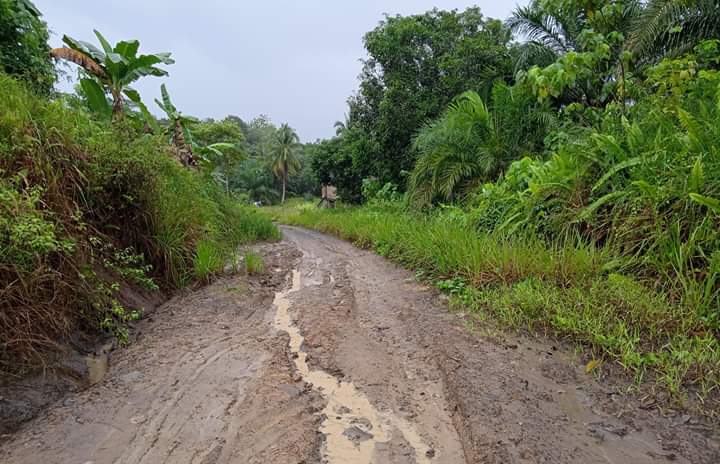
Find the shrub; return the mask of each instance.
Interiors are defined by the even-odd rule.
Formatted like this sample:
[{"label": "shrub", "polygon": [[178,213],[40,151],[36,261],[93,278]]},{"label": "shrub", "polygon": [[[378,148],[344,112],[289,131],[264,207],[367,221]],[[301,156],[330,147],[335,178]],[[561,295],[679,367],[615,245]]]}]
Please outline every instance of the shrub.
[{"label": "shrub", "polygon": [[374,204],[356,208],[338,208],[334,210],[300,209],[276,213],[282,222],[310,227],[339,236],[376,252],[418,272],[423,278],[430,279],[476,315],[488,316],[508,327],[541,331],[583,344],[593,350],[597,356],[615,360],[641,379],[650,372],[671,391],[680,393],[682,385],[697,384],[703,395],[720,386],[720,344],[715,336],[712,321],[702,315],[692,303],[678,301],[671,295],[654,290],[644,279],[621,273],[613,247],[593,245],[578,236],[564,236],[551,240],[516,234],[511,236],[477,231],[470,216],[458,207],[446,207],[424,215],[403,210],[402,205]]},{"label": "shrub", "polygon": [[249,208],[238,206],[210,179],[180,166],[171,156],[164,138],[143,134],[130,118],[122,125],[109,126],[59,101],[50,101],[34,95],[13,79],[0,73],[0,371],[20,371],[41,364],[45,355],[79,328],[91,334],[105,332],[123,339],[127,337],[127,324],[138,316],[131,308],[122,308],[118,296],[122,285],[128,283],[153,288],[176,288],[196,276],[205,280],[217,271],[241,243],[264,238],[275,238],[279,234],[270,221]]}]

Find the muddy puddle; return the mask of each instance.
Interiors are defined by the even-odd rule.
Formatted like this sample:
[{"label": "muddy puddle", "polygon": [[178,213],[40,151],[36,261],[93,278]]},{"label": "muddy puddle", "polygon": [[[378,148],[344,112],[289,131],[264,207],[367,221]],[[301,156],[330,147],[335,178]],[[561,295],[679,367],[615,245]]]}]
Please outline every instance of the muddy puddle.
[{"label": "muddy puddle", "polygon": [[388,411],[377,410],[370,402],[367,397],[350,382],[340,381],[333,376],[321,370],[310,370],[307,361],[307,354],[301,349],[304,339],[299,329],[295,324],[290,313],[291,304],[289,295],[300,290],[302,286],[300,272],[296,270],[293,272],[292,287],[286,291],[277,293],[274,302],[276,308],[275,327],[289,334],[291,351],[295,356],[295,365],[304,380],[327,399],[328,403],[322,413],[324,417],[320,430],[326,438],[322,453],[324,462],[331,464],[367,464],[372,463],[376,445],[386,443],[392,439],[401,437],[414,451],[414,456],[417,463],[430,463],[426,453],[430,448],[410,423]]},{"label": "muddy puddle", "polygon": [[108,343],[101,347],[96,354],[82,357],[87,369],[87,378],[86,380],[88,385],[93,385],[100,382],[104,378],[108,371],[109,367],[109,353],[112,348],[112,343]]}]

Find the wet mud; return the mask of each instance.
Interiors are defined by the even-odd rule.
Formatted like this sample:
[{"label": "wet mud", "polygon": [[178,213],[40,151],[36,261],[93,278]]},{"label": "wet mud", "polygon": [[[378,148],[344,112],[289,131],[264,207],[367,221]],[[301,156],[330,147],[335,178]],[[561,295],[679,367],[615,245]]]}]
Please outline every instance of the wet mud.
[{"label": "wet mud", "polygon": [[720,463],[717,425],[683,411],[659,407],[623,393],[627,384],[586,374],[577,355],[553,341],[508,335],[478,327],[469,330],[470,319],[461,313],[449,311],[444,297],[414,280],[412,274],[368,252],[328,236],[298,228],[284,227],[284,242],[259,246],[267,271],[256,277],[233,276],[169,301],[141,323],[133,345],[88,359],[88,371],[94,372],[93,384],[56,402],[14,434],[0,437],[0,463],[199,463],[365,463],[369,464],[458,463]]}]

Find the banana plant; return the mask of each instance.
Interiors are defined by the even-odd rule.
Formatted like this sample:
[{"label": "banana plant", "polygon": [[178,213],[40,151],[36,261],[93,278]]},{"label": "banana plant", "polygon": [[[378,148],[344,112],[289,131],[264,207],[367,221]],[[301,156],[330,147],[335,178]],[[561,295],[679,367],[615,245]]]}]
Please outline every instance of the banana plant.
[{"label": "banana plant", "polygon": [[[94,32],[101,45],[102,50],[89,43],[64,36],[62,41],[68,46],[54,49],[50,53],[57,59],[61,59],[75,63],[83,69],[87,77],[81,79],[80,84],[92,110],[106,117],[116,120],[122,119],[124,110],[125,96],[136,105],[147,118],[149,113],[138,92],[131,88],[130,84],[145,76],[167,76],[168,72],[156,65],[162,64],[169,65],[175,63],[168,53],[162,53],[138,56],[139,40],[120,41],[113,47],[101,33],[96,30]],[[111,102],[106,98],[109,93]]]},{"label": "banana plant", "polygon": [[196,118],[184,115],[175,107],[171,100],[165,84],[161,84],[161,91],[162,101],[155,99],[156,104],[160,107],[167,116],[170,124],[171,142],[181,163],[185,166],[197,166],[197,162],[193,154],[193,141],[192,136],[188,127],[188,123],[199,122]]}]

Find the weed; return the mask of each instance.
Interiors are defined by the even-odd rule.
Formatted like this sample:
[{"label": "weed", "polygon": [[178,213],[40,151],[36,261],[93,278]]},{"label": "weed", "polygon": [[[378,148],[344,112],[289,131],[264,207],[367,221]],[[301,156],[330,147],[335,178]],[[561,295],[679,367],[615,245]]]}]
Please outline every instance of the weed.
[{"label": "weed", "polygon": [[214,276],[222,272],[225,264],[223,254],[216,244],[207,240],[201,240],[196,247],[196,253],[194,261],[194,269],[196,278],[201,281],[208,282]]},{"label": "weed", "polygon": [[244,258],[246,271],[248,275],[256,275],[262,273],[264,270],[264,262],[261,256],[257,253],[251,250],[245,252]]},{"label": "weed", "polygon": [[309,227],[333,234],[369,248],[415,271],[418,278],[435,282],[438,288],[450,294],[453,305],[461,305],[480,317],[490,317],[504,326],[550,333],[590,348],[600,357],[613,360],[628,370],[639,380],[652,373],[657,382],[673,393],[682,392],[685,385],[696,384],[704,393],[720,387],[720,345],[706,317],[696,311],[694,306],[680,303],[637,278],[610,271],[618,268],[617,259],[608,247],[599,248],[577,240],[547,241],[525,236],[506,237],[489,233],[479,233],[471,227],[472,221],[459,220],[457,211],[436,211],[430,214],[419,214],[403,211],[400,207],[369,205],[364,207],[329,210],[287,208],[273,212],[281,222]]}]

